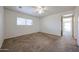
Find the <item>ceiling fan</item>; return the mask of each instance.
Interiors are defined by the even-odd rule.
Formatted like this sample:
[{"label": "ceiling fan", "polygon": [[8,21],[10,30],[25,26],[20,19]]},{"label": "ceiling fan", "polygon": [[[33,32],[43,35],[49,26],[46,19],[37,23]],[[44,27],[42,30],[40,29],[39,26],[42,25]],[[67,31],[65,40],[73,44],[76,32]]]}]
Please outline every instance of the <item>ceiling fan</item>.
[{"label": "ceiling fan", "polygon": [[45,12],[47,9],[47,7],[43,6],[35,6],[35,12],[37,12],[39,14],[45,13]]}]

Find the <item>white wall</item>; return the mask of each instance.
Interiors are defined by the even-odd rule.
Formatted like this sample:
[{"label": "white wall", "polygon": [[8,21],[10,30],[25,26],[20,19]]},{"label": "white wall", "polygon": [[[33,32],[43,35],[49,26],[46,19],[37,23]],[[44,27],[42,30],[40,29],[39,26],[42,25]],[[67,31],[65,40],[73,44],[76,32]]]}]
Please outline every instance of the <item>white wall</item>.
[{"label": "white wall", "polygon": [[41,20],[40,19],[41,24],[40,28],[41,26],[41,31],[47,33],[56,35],[61,36],[61,16],[65,14],[73,13],[73,11],[70,11],[66,12],[60,13],[53,15],[51,15],[46,17]]},{"label": "white wall", "polygon": [[4,8],[2,7],[0,7],[0,48],[1,48],[4,38],[4,28],[3,30],[4,27],[4,23],[3,25],[4,19]]},{"label": "white wall", "polygon": [[61,30],[61,18],[60,14],[58,14],[49,16],[46,17],[41,20],[41,31],[47,33],[51,34],[58,35],[60,36]]},{"label": "white wall", "polygon": [[[16,12],[6,9],[5,10],[5,28],[6,26],[5,33],[5,38],[9,38],[19,36],[26,34],[34,33],[35,32],[39,32],[39,19],[34,17],[30,16],[20,13]],[[16,25],[17,17],[22,17],[28,19],[32,19],[33,21],[33,25],[29,26],[25,25],[24,26],[20,26]]]}]

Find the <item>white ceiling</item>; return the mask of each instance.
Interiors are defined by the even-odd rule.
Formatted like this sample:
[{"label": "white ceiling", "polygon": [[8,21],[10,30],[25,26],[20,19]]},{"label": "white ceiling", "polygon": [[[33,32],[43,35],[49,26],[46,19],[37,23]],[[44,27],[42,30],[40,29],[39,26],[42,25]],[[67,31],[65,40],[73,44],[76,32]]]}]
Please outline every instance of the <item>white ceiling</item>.
[{"label": "white ceiling", "polygon": [[47,11],[46,9],[45,13],[41,14],[41,15],[35,12],[35,10],[34,6],[22,6],[22,8],[20,8],[17,6],[6,6],[5,8],[15,11],[27,14],[32,16],[41,17],[39,18],[44,17],[45,17],[45,16],[58,13],[68,11],[74,10],[73,9],[76,7],[72,6],[45,6],[47,7]]}]

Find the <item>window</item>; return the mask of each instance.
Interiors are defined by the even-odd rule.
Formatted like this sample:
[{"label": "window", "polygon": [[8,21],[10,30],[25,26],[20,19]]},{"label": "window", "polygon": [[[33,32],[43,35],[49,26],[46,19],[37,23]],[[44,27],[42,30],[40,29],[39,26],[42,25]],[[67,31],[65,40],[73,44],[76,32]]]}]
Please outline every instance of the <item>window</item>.
[{"label": "window", "polygon": [[27,19],[19,17],[17,17],[17,25],[32,25],[32,20],[31,19]]}]

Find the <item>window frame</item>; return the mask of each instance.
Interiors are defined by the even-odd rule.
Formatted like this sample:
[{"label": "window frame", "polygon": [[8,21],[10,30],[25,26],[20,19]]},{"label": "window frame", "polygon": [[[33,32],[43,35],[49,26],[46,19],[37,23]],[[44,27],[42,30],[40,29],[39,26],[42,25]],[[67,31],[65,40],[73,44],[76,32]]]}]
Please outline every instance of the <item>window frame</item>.
[{"label": "window frame", "polygon": [[[16,25],[21,26],[22,25],[26,25],[31,26],[33,24],[33,20],[32,19],[28,19],[21,17],[17,17],[17,20]],[[21,22],[22,20],[23,24]],[[24,23],[23,21],[24,19]],[[20,19],[20,20],[19,21],[19,19]]]}]

